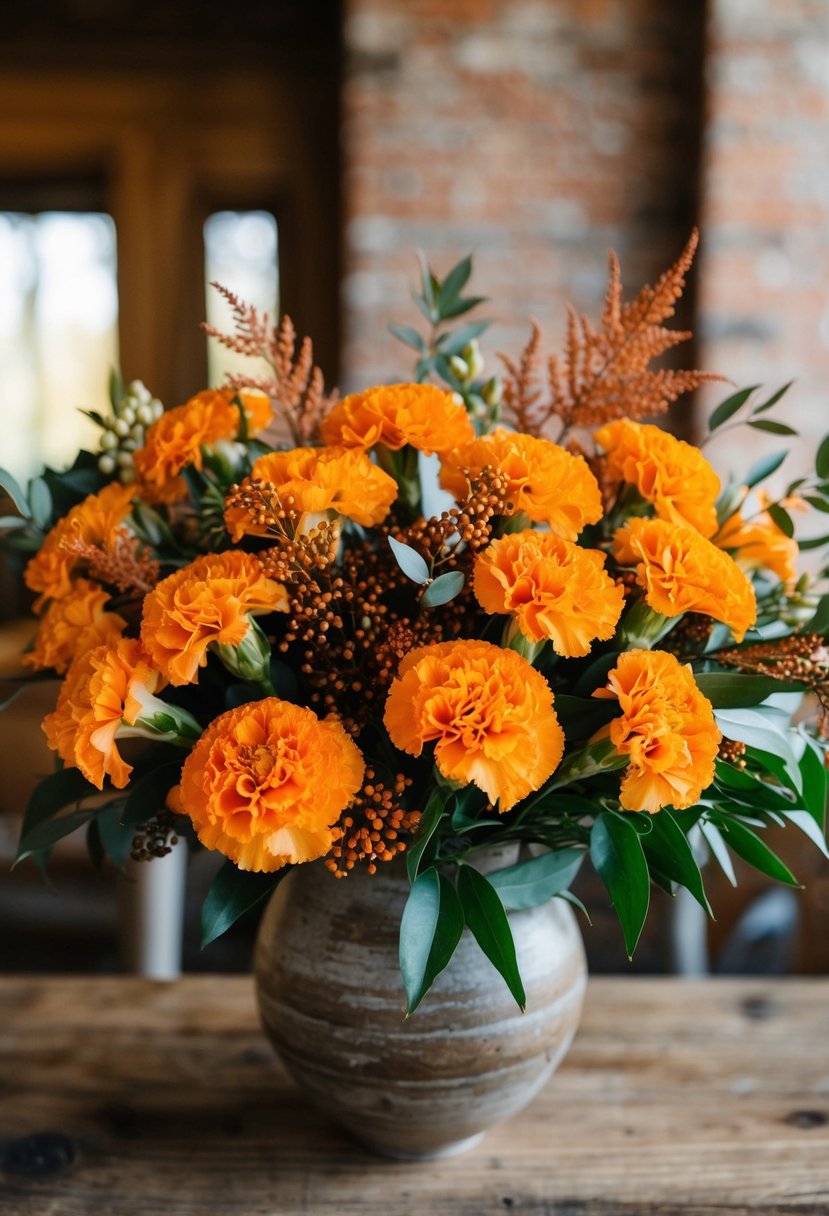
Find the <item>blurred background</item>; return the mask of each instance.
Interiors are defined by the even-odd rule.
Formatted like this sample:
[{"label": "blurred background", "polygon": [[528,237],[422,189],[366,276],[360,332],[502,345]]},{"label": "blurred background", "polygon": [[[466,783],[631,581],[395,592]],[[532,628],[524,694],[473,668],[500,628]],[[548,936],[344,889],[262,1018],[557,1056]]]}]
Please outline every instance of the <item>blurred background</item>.
[{"label": "blurred background", "polygon": [[[0,55],[0,462],[22,481],[45,461],[61,467],[88,436],[80,409],[102,407],[113,363],[171,405],[222,379],[229,366],[199,330],[199,321],[227,322],[209,282],[216,279],[262,309],[291,313],[301,334],[310,334],[328,382],[349,388],[409,375],[407,354],[385,326],[415,320],[410,296],[419,248],[441,274],[469,250],[475,254],[474,289],[492,299],[483,355],[494,372],[497,351],[518,352],[535,316],[551,350],[561,344],[566,301],[595,316],[602,301],[609,249],[616,249],[631,293],[669,266],[697,224],[703,240],[678,322],[696,333],[676,354],[681,363],[723,373],[738,385],[796,383],[784,402],[786,420],[803,433],[780,477],[793,478],[829,419],[829,6],[818,0],[425,0],[251,0],[241,7],[210,0],[45,0],[22,6],[2,0]],[[33,867],[8,872],[21,810],[35,774],[51,768],[37,725],[55,689],[41,684],[0,716],[0,968],[110,971],[118,966],[115,875],[91,870],[81,840],[70,839],[56,854],[50,894]],[[764,895],[760,878],[732,890],[711,876],[712,900],[722,913],[708,932],[707,950],[714,968],[829,971],[829,876],[816,851],[785,840],[780,848],[808,888],[806,896]],[[197,908],[211,869],[198,859],[191,865],[185,962],[189,968],[247,969],[252,922],[201,954],[196,941]],[[7,673],[32,631],[17,580],[7,569],[0,578],[0,662]],[[672,965],[673,905],[664,897],[632,966],[656,972]],[[594,969],[627,969],[615,923],[598,915],[586,935]],[[721,472],[768,449],[768,437],[742,429],[710,451]],[[670,423],[679,434],[699,438],[706,414],[722,391],[679,402]],[[589,902],[601,910],[607,896],[595,890]]]}]

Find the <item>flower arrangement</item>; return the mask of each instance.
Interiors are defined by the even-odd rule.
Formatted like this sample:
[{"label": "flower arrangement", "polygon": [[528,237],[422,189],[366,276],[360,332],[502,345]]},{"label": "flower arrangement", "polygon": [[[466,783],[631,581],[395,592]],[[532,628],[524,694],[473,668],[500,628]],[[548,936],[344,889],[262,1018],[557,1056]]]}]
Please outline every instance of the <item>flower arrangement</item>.
[{"label": "flower arrangement", "polygon": [[[662,279],[625,304],[615,257],[600,326],[570,313],[563,356],[542,361],[538,327],[518,360],[503,358],[503,377],[485,376],[477,341],[488,323],[458,321],[482,301],[463,295],[472,267],[467,257],[441,281],[425,263],[417,302],[429,328],[390,327],[418,356],[414,379],[337,398],[326,391],[307,340],[299,346],[288,318],[277,327],[229,294],[237,331],[218,340],[271,365],[267,379],[240,378],[167,410],[140,384],[111,379],[112,416],[92,415],[102,432],[99,452],[82,452],[68,472],[48,470],[23,492],[6,473],[1,482],[21,513],[2,522],[9,548],[23,555],[40,625],[25,663],[64,680],[43,730],[61,765],[38,785],[24,816],[19,856],[43,860],[58,839],[84,825],[94,858],[162,853],[184,834],[226,857],[205,902],[202,932],[207,943],[268,894],[292,866],[322,858],[334,881],[404,856],[412,889],[401,922],[400,959],[410,1013],[448,962],[466,925],[522,1007],[525,999],[506,912],[559,897],[579,904],[569,888],[586,856],[605,882],[631,954],[645,922],[651,885],[686,888],[708,909],[699,862],[706,849],[731,877],[731,852],[785,884],[797,881],[762,838],[768,826],[793,823],[825,851],[828,596],[819,596],[821,574],[797,576],[798,549],[821,550],[829,537],[795,540],[792,507],[829,511],[829,440],[818,447],[815,474],[797,478],[773,501],[758,488],[786,458],[777,452],[725,486],[699,449],[644,421],[713,376],[695,371],[651,370],[651,360],[689,335],[667,328],[693,256],[696,236]],[[730,395],[710,416],[711,433],[743,423],[774,435],[794,432],[768,413],[785,394],[746,389]],[[508,841],[526,846],[517,864],[485,876],[475,865],[480,851]]]}]

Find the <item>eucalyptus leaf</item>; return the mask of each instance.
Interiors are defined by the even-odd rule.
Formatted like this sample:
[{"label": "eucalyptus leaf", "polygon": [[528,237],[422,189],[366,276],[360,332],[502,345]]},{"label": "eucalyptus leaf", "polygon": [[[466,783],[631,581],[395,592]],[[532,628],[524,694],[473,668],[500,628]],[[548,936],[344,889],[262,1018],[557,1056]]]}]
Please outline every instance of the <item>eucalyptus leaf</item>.
[{"label": "eucalyptus leaf", "polygon": [[440,303],[441,311],[455,302],[471,276],[472,270],[472,255],[467,255],[450,270],[443,281],[440,288]]},{"label": "eucalyptus leaf", "polygon": [[422,585],[430,579],[429,567],[423,558],[416,550],[393,537],[389,537],[388,541],[396,561],[401,570],[413,581]]},{"label": "eucalyptus leaf", "polygon": [[427,348],[423,337],[411,326],[394,323],[388,323],[388,330],[401,341],[420,353],[425,353]]},{"label": "eucalyptus leaf", "polygon": [[429,868],[418,875],[412,887],[403,910],[400,925],[399,954],[400,967],[407,998],[407,1015],[412,1014],[428,991],[437,976],[449,963],[462,934],[464,926],[464,916],[457,892],[446,877],[433,868]]},{"label": "eucalyptus leaf", "polygon": [[746,403],[749,398],[757,389],[760,385],[754,385],[739,390],[721,402],[710,415],[708,422],[708,431],[712,432],[729,420]]},{"label": "eucalyptus leaf", "polygon": [[743,483],[749,488],[752,488],[772,474],[782,465],[788,455],[788,451],[771,453],[761,458],[751,466]]},{"label": "eucalyptus leaf", "polygon": [[30,480],[28,488],[28,495],[31,518],[43,531],[48,528],[52,514],[52,496],[48,486],[43,477],[36,477]]},{"label": "eucalyptus leaf", "polygon": [[0,468],[0,490],[4,491],[12,501],[14,505],[25,519],[29,519],[31,514],[26,496],[13,475],[4,468]]},{"label": "eucalyptus leaf", "polygon": [[463,571],[455,570],[440,575],[427,586],[421,598],[421,604],[426,607],[438,607],[451,601],[462,591],[466,581]]},{"label": "eucalyptus leaf", "polygon": [[484,953],[505,981],[516,1002],[523,1011],[526,1006],[526,996],[518,967],[512,931],[504,907],[496,890],[484,876],[468,865],[461,865],[458,874],[458,894],[467,926]]}]

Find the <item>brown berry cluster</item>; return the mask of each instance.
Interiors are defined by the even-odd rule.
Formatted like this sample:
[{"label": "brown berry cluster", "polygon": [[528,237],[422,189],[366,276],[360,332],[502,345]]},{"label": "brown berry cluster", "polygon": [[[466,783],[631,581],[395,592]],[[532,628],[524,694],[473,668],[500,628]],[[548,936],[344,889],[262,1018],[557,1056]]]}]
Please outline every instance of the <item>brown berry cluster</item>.
[{"label": "brown berry cluster", "polygon": [[178,842],[174,817],[170,812],[161,811],[154,817],[138,827],[132,841],[131,856],[133,860],[142,862],[166,856]]},{"label": "brown berry cluster", "polygon": [[464,502],[437,516],[419,520],[397,534],[398,538],[409,544],[437,566],[457,556],[457,551],[464,545],[471,554],[488,544],[491,536],[491,524],[494,517],[512,514],[513,506],[508,497],[508,478],[501,472],[488,466],[470,480],[470,494]]},{"label": "brown berry cluster", "polygon": [[745,752],[746,754],[746,746],[743,742],[722,737],[717,754],[717,758],[741,770],[746,767]]},{"label": "brown berry cluster", "polygon": [[826,642],[818,633],[803,633],[740,648],[716,652],[716,660],[724,665],[736,667],[745,672],[764,675],[783,681],[795,681],[805,686],[817,697],[821,712],[821,728],[825,734],[829,728],[829,650]]},{"label": "brown berry cluster", "polygon": [[341,819],[338,829],[339,835],[326,858],[325,865],[334,876],[343,877],[359,863],[367,863],[368,874],[375,874],[378,862],[390,862],[407,847],[405,838],[415,831],[420,819],[420,811],[405,810],[401,803],[412,782],[411,778],[397,772],[390,783],[381,781],[373,768],[366,768],[363,788]]}]

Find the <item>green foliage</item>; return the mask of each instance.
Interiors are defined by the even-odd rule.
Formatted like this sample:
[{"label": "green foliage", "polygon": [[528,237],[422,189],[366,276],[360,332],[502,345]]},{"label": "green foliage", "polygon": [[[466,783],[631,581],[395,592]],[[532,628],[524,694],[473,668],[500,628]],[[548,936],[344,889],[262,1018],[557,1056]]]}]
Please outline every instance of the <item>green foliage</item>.
[{"label": "green foliage", "polygon": [[512,933],[504,906],[495,888],[483,875],[468,865],[462,865],[458,872],[458,892],[466,925],[487,957],[505,981],[516,1002],[523,1011],[526,1005],[526,997],[518,967]]},{"label": "green foliage", "polygon": [[627,952],[631,958],[642,931],[650,902],[650,875],[639,833],[628,818],[614,811],[605,811],[597,816],[591,831],[590,852],[592,862],[608,891],[621,924]]},{"label": "green foliage", "polygon": [[416,583],[423,584],[427,583],[431,577],[429,567],[424,559],[415,549],[393,537],[389,537],[388,542],[397,564],[406,576]]},{"label": "green foliage", "polygon": [[489,882],[497,892],[505,908],[509,910],[530,908],[540,905],[567,890],[577,875],[586,854],[584,849],[572,847],[547,852],[489,875]]},{"label": "green foliage", "polygon": [[269,896],[290,870],[290,865],[271,873],[256,873],[239,870],[230,860],[224,862],[211,883],[201,911],[201,945],[203,949],[225,932],[243,915],[258,905]]},{"label": "green foliage", "polygon": [[449,880],[431,866],[418,875],[413,883],[401,918],[399,951],[400,967],[407,998],[407,1015],[412,1014],[428,991],[437,976],[448,964],[462,935],[464,924],[464,915],[457,892]]},{"label": "green foliage", "polygon": [[462,571],[454,570],[443,573],[428,584],[421,598],[421,604],[426,607],[437,607],[446,604],[460,594],[464,587],[467,578]]},{"label": "green foliage", "polygon": [[417,832],[406,852],[406,864],[410,882],[415,882],[422,862],[426,856],[435,834],[446,814],[446,798],[442,789],[436,788],[431,794],[422,815]]}]

